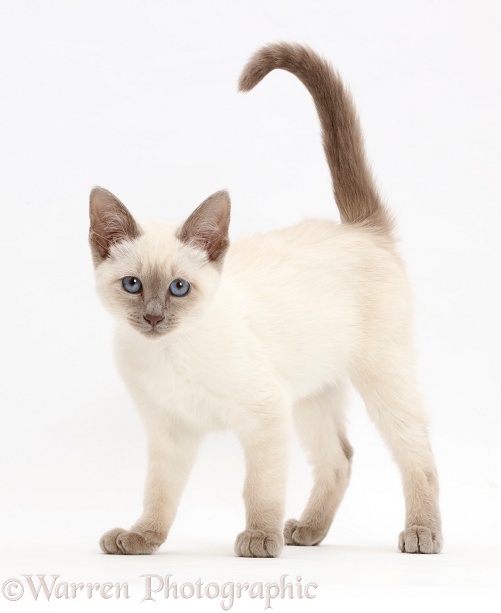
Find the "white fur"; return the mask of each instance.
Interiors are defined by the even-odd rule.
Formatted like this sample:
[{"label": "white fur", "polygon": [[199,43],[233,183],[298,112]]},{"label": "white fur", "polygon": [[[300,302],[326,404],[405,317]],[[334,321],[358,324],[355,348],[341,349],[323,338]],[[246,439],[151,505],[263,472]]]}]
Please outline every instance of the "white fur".
[{"label": "white fur", "polygon": [[[370,413],[392,450],[410,490],[407,499],[407,526],[425,523],[420,515],[430,515],[429,508],[422,511],[415,497],[414,475],[435,474],[427,437],[426,424],[414,376],[409,285],[402,262],[387,239],[357,225],[339,225],[331,221],[306,221],[296,227],[240,240],[229,247],[222,271],[208,262],[204,254],[176,240],[174,225],[144,224],[140,238],[114,246],[110,257],[97,268],[98,291],[104,303],[118,318],[115,350],[118,366],[143,418],[149,441],[150,464],[144,514],[132,529],[132,533],[156,533],[160,542],[167,536],[201,436],[212,429],[232,428],[244,445],[248,469],[244,492],[247,508],[247,541],[236,548],[251,547],[256,530],[275,535],[279,552],[284,502],[289,433],[294,408],[302,438],[316,468],[317,484],[304,515],[314,517],[325,506],[327,529],[348,483],[349,471],[337,437],[344,436],[342,405],[332,399],[330,418],[322,420],[323,412],[329,411],[329,391],[341,388],[351,379],[366,401]],[[114,298],[122,290],[117,280],[126,274],[141,275],[148,266],[165,267],[166,279],[179,275],[198,284],[201,291],[200,305],[171,332],[153,341],[125,322]],[[328,481],[332,473],[338,474],[339,486]]]},{"label": "white fur", "polygon": [[[117,331],[117,358],[121,373],[133,394],[158,406],[167,414],[171,414],[202,431],[223,427],[237,428],[255,406],[280,397],[290,413],[295,403],[353,375],[369,350],[384,352],[392,348],[384,346],[391,337],[409,339],[409,294],[407,281],[401,262],[382,240],[365,230],[323,221],[308,221],[294,228],[241,240],[230,247],[219,283],[198,322],[185,330],[183,326],[156,341],[149,340],[128,325],[119,325]],[[150,237],[148,229],[141,241],[140,259],[167,263],[174,259],[172,231],[165,229],[164,241],[158,242],[159,228]]]},{"label": "white fur", "polygon": [[[117,197],[98,187],[91,192],[91,246],[96,267],[98,290],[104,304],[118,319],[116,354],[120,370],[141,412],[148,436],[150,462],[143,515],[130,531],[116,529],[104,535],[101,548],[108,553],[150,553],[167,537],[201,436],[209,430],[232,427],[244,446],[247,468],[245,487],[246,529],[236,539],[235,550],[241,556],[272,557],[279,554],[285,538],[287,544],[316,545],[325,537],[349,481],[352,452],[344,431],[344,389],[350,380],[362,395],[369,413],[390,448],[402,474],[406,504],[406,526],[400,537],[400,550],[408,552],[437,553],[441,547],[438,483],[415,372],[409,284],[392,238],[392,221],[378,194],[364,152],[361,131],[353,104],[335,71],[309,48],[280,42],[262,48],[247,62],[239,82],[240,90],[249,91],[273,69],[284,69],[299,77],[312,96],[320,119],[324,148],[343,225],[328,221],[307,221],[292,228],[245,239],[228,246],[230,202],[227,192],[217,192],[204,201],[180,228],[163,224],[138,225]],[[301,520],[288,520],[282,533],[289,431],[294,420],[314,469],[315,483]],[[185,298],[168,297],[169,283],[180,278],[192,284]],[[142,294],[125,293],[120,280],[131,275],[143,281]]]}]

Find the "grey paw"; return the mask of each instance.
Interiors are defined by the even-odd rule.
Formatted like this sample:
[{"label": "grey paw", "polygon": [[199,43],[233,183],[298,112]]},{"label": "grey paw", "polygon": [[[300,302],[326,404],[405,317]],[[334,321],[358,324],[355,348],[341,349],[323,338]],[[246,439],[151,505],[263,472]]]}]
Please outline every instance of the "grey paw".
[{"label": "grey paw", "polygon": [[424,526],[414,525],[403,531],[399,536],[399,548],[401,552],[410,553],[436,554],[440,552],[442,548],[442,536],[440,531],[434,530]]},{"label": "grey paw", "polygon": [[277,557],[280,553],[283,547],[283,539],[282,535],[279,531],[275,532],[267,532],[260,530],[246,530],[237,536],[235,544],[235,551],[238,556],[245,557],[255,557],[260,558]]},{"label": "grey paw", "polygon": [[286,522],[284,529],[284,533],[285,543],[288,545],[311,546],[317,545],[322,541],[326,534],[325,530],[320,528],[300,523],[300,522],[294,519],[291,519]]},{"label": "grey paw", "polygon": [[155,533],[147,534],[143,535],[135,532],[123,530],[122,528],[115,528],[105,533],[100,540],[100,548],[105,553],[123,555],[140,555],[153,553],[164,540],[159,539]]}]

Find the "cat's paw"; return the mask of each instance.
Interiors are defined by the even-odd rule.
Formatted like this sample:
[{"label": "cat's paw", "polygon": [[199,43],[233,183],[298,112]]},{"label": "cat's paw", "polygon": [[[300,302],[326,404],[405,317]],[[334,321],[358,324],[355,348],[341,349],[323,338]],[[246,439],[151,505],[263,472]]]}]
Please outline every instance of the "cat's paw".
[{"label": "cat's paw", "polygon": [[309,525],[303,524],[294,519],[291,519],[286,522],[284,529],[284,537],[286,545],[312,546],[317,545],[323,540],[326,534],[325,529]]},{"label": "cat's paw", "polygon": [[440,531],[434,530],[424,526],[414,525],[403,531],[399,536],[399,548],[401,552],[410,553],[436,554],[440,552],[442,548],[442,536]]},{"label": "cat's paw", "polygon": [[280,553],[283,547],[283,539],[282,535],[279,531],[273,532],[266,532],[262,530],[246,530],[237,536],[235,544],[235,551],[238,556],[243,557],[253,557],[262,558],[277,557]]},{"label": "cat's paw", "polygon": [[129,555],[141,555],[153,553],[163,541],[153,532],[144,534],[140,534],[136,532],[128,531],[121,528],[115,528],[105,533],[100,540],[100,547],[103,552],[108,554]]}]

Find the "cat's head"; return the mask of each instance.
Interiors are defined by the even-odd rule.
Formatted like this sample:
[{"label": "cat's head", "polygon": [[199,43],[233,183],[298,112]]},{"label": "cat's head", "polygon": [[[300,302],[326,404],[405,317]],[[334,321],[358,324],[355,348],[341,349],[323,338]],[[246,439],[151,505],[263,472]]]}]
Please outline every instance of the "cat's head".
[{"label": "cat's head", "polygon": [[230,200],[227,191],[217,192],[207,199],[180,225],[158,222],[139,224],[121,202],[110,192],[98,187],[92,190],[90,197],[90,229],[89,238],[95,269],[98,294],[106,308],[118,319],[128,324],[148,338],[157,339],[172,331],[192,324],[202,317],[219,283],[223,260],[229,244],[228,231],[230,216]]}]

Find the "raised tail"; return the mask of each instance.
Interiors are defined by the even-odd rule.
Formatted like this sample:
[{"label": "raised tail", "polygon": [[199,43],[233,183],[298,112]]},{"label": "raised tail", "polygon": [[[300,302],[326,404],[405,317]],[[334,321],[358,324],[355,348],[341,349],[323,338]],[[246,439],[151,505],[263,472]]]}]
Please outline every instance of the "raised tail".
[{"label": "raised tail", "polygon": [[392,221],[378,194],[370,168],[366,160],[362,135],[357,114],[350,96],[346,91],[339,77],[329,64],[310,49],[296,44],[278,43],[263,47],[252,56],[242,71],[239,82],[239,91],[250,91],[273,69],[283,69],[295,75],[305,86],[313,98],[321,124],[324,149],[331,174],[335,199],[343,222],[363,225],[381,233],[391,234]]}]

